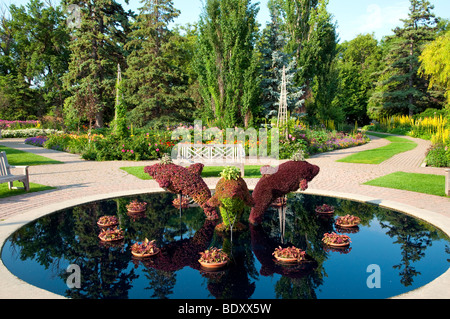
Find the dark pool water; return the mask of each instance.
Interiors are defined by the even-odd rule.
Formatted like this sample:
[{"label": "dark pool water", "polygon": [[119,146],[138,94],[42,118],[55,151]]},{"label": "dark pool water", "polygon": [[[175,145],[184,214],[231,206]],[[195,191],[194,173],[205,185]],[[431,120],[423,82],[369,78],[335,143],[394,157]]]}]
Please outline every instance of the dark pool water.
[{"label": "dark pool water", "polygon": [[[285,212],[285,232],[281,232],[278,209],[268,209],[263,226],[253,227],[247,224],[248,212],[241,219],[247,227],[243,232],[232,236],[215,232],[216,222],[206,221],[201,208],[194,207],[183,210],[182,214],[170,204],[176,196],[165,192],[101,201],[64,210],[41,218],[21,228],[10,237],[3,247],[1,257],[4,264],[14,275],[33,285],[70,298],[191,299],[325,299],[358,298],[370,299],[387,298],[416,289],[430,282],[445,272],[450,266],[449,237],[431,225],[403,214],[371,205],[333,198],[290,193]],[[338,231],[334,223],[335,217],[350,214],[360,217],[362,222],[357,230],[345,233],[351,237],[351,246],[344,250],[335,250],[324,247],[321,240],[324,233]],[[227,268],[217,272],[205,272],[197,262],[200,252],[212,246],[222,248],[231,254],[232,262]],[[101,244],[98,238],[99,228],[95,223],[102,215],[117,215],[126,238],[118,244]],[[275,263],[271,254],[276,247],[292,245],[304,249],[314,262],[288,267]],[[146,260],[137,260],[131,256],[130,248],[131,244],[146,239],[155,239],[161,249],[161,254]],[[129,216],[125,206],[134,199],[148,202],[147,212],[142,216]],[[66,281],[72,273],[67,271],[68,265],[78,265],[81,275],[79,288],[69,288]],[[325,203],[336,207],[333,217],[319,217],[314,208]]]}]

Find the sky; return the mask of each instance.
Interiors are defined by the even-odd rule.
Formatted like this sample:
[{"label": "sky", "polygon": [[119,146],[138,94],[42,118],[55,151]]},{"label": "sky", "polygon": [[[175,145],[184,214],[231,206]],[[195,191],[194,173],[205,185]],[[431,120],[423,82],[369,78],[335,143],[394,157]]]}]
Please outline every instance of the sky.
[{"label": "sky", "polygon": [[[410,0],[329,0],[328,11],[332,14],[337,25],[337,31],[341,42],[352,40],[359,34],[374,33],[375,37],[379,40],[384,36],[393,34],[392,29],[398,26],[402,26],[400,19],[406,18],[408,14],[410,4]],[[181,14],[174,23],[183,25],[187,23],[193,23],[198,21],[205,0],[173,0],[174,6],[181,11]],[[435,7],[434,12],[436,16],[443,18],[450,19],[450,0],[429,0]],[[258,19],[262,27],[270,20],[267,5],[268,0],[251,0],[254,3],[260,2],[260,10]],[[140,0],[129,0],[129,5],[125,4],[125,0],[116,0],[123,4],[126,10],[130,9],[137,12],[140,5]],[[17,5],[25,5],[29,0],[0,0],[0,4],[7,5],[13,3]],[[59,0],[50,0],[54,3],[59,3]]]}]

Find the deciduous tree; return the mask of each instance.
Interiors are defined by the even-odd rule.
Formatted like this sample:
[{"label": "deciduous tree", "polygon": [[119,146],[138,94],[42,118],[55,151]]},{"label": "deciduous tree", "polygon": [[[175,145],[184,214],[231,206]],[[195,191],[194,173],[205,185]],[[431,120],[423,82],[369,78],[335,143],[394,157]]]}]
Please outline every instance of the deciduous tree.
[{"label": "deciduous tree", "polygon": [[257,57],[255,47],[258,34],[258,27],[256,18],[259,8],[249,0],[207,0],[199,24],[199,38],[195,66],[198,76],[206,117],[214,120],[221,126],[228,127],[243,124],[247,127],[257,114],[259,91]]}]

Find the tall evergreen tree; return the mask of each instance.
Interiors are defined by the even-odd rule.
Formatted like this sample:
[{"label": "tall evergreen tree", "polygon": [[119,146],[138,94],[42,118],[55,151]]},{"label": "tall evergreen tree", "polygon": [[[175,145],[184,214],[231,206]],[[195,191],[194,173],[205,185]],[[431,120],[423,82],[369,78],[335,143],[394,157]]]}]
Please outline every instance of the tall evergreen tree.
[{"label": "tall evergreen tree", "polygon": [[255,47],[257,39],[258,27],[256,18],[259,8],[249,0],[207,0],[199,24],[199,39],[195,65],[198,76],[202,98],[205,104],[205,113],[207,118],[215,120],[217,125],[232,127],[236,125],[243,124],[247,127],[257,115],[259,92],[257,55]]},{"label": "tall evergreen tree", "polygon": [[169,24],[179,15],[179,11],[175,9],[171,0],[144,0],[134,24],[130,39],[125,48],[131,52],[127,59],[128,69],[125,74],[125,80],[126,99],[133,109],[131,113],[132,122],[142,126],[153,120],[186,120],[189,116],[189,110],[192,110],[192,103],[186,92],[189,79],[181,67],[183,55],[183,46],[178,44],[183,40],[178,33],[169,30]]},{"label": "tall evergreen tree", "polygon": [[423,49],[424,45],[435,38],[438,20],[432,12],[434,8],[428,0],[410,0],[410,10],[407,19],[402,20],[404,24],[402,28],[395,28],[393,36],[388,38],[389,46],[389,51],[385,57],[386,68],[382,72],[377,88],[370,100],[370,112],[372,116],[396,114],[407,114],[412,115],[422,111],[428,107],[434,107],[442,102],[442,92],[436,92],[428,91],[428,85],[426,80],[417,74],[420,66],[419,57]]},{"label": "tall evergreen tree", "polygon": [[271,20],[264,30],[260,41],[257,46],[261,56],[261,72],[262,80],[261,80],[263,115],[266,117],[277,115],[279,103],[281,87],[283,67],[286,67],[286,76],[287,98],[288,109],[291,113],[295,112],[299,113],[304,102],[302,97],[304,92],[301,87],[295,84],[295,77],[298,71],[296,59],[293,55],[283,51],[288,41],[288,35],[282,28],[279,12],[277,6],[269,4]]},{"label": "tall evergreen tree", "polygon": [[64,0],[66,6],[73,4],[80,8],[81,16],[81,24],[73,29],[70,45],[71,54],[68,70],[64,77],[64,84],[71,94],[65,101],[65,118],[68,123],[74,125],[79,124],[82,119],[87,120],[90,127],[103,127],[106,121],[112,120],[114,116],[115,85],[118,62],[125,68],[124,47],[129,30],[128,19],[129,13],[125,12],[121,4],[113,0]]}]

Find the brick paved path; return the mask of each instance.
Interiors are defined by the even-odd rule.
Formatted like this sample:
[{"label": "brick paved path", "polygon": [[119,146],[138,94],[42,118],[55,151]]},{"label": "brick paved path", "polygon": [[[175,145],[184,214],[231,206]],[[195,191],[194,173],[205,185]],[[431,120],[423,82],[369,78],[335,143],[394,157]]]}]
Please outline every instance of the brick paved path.
[{"label": "brick paved path", "polygon": [[[143,181],[121,170],[120,167],[150,165],[155,162],[125,162],[121,161],[103,162],[96,162],[84,161],[77,155],[45,149],[24,144],[24,139],[2,139],[0,144],[5,146],[30,152],[63,162],[63,164],[36,166],[30,167],[30,182],[56,187],[56,189],[42,192],[32,193],[0,199],[0,226],[2,220],[6,220],[11,216],[48,205],[93,195],[106,195],[122,191],[139,192],[160,188],[155,181]],[[330,152],[313,156],[308,161],[321,167],[321,173],[309,184],[309,191],[320,190],[368,196],[374,198],[394,201],[421,208],[425,208],[444,215],[450,217],[450,200],[447,198],[398,190],[362,185],[366,181],[398,171],[444,175],[444,169],[420,167],[430,143],[424,140],[404,137],[415,141],[418,145],[416,149],[397,155],[379,165],[337,163],[336,160],[354,153],[383,146],[389,143],[386,139],[374,137],[370,143],[357,147]],[[205,180],[210,187],[215,187],[218,178],[209,178]],[[253,188],[258,179],[247,179],[248,188]]]}]

